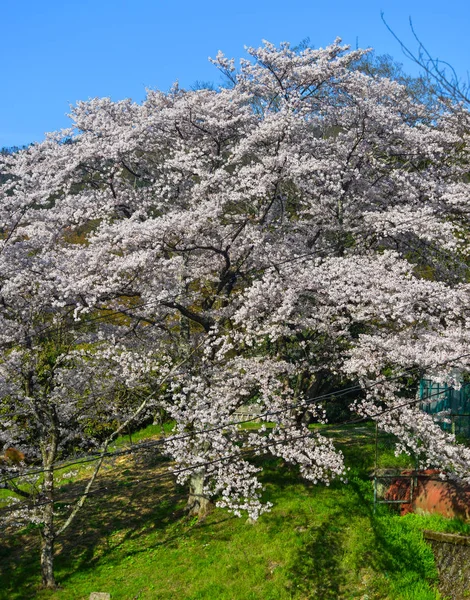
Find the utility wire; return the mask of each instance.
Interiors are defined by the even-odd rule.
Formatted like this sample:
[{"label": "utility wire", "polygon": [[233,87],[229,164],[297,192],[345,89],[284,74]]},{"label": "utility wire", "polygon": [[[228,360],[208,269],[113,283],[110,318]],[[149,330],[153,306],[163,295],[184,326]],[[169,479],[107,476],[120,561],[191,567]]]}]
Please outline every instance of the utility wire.
[{"label": "utility wire", "polygon": [[[193,471],[227,461],[233,458],[239,459],[254,455],[265,449],[306,439],[321,435],[325,428],[318,431],[310,431],[306,434],[297,436],[292,436],[286,439],[278,440],[270,442],[257,444],[247,449],[243,449],[238,452],[211,460],[196,463],[182,468],[169,470],[150,477],[138,478],[126,483],[127,486],[140,484],[167,478],[172,478],[176,475]],[[90,491],[85,494],[82,492],[59,498],[43,500],[32,504],[27,501],[19,502],[11,506],[0,508],[0,513],[8,513],[23,509],[32,509],[47,505],[67,502],[78,497],[89,496],[95,496],[101,493],[112,491],[113,487],[118,488],[120,483],[115,483],[110,485],[102,486]],[[332,428],[360,423],[370,418],[369,415],[337,423],[326,425]],[[412,404],[425,401],[435,395],[439,395],[443,392],[438,392],[423,399],[414,400],[406,404]],[[395,409],[402,408],[405,404],[384,411],[373,416],[375,417]],[[122,452],[128,454],[132,453],[130,448],[128,452]]]},{"label": "utility wire", "polygon": [[[72,462],[59,463],[48,469],[36,469],[9,476],[0,480],[0,486],[12,480],[27,476],[40,474],[47,471],[54,471],[88,463],[104,458],[127,455],[159,446],[167,445],[175,441],[179,441],[201,435],[205,435],[231,427],[251,423],[253,419],[246,419],[228,422],[209,428],[196,430],[189,433],[162,438],[137,444],[123,450],[117,450],[96,454],[92,456],[88,454],[78,457]],[[329,397],[340,397],[354,391],[361,391],[370,389],[382,383],[399,379],[403,377],[403,373],[395,377],[389,377],[373,383],[368,386],[354,386],[340,390],[333,391],[302,402],[292,403],[285,407],[274,411],[268,411],[258,414],[256,418],[261,419],[276,415],[302,407],[307,407]],[[343,425],[356,424],[370,418],[375,418],[401,408],[422,402],[423,403],[435,396],[443,394],[439,391],[424,398],[415,399],[393,407],[388,407],[373,415],[366,416],[339,423],[325,425],[325,427]],[[455,358],[454,360],[470,355],[469,353]]]},{"label": "utility wire", "polygon": [[[211,460],[197,463],[178,469],[171,470],[151,477],[137,479],[129,483],[132,485],[174,476],[179,474],[196,470],[242,456],[252,454],[257,452],[261,449],[268,448],[294,441],[301,440],[314,437],[319,432],[310,432],[307,434],[257,445],[256,447],[244,450]],[[65,498],[55,499],[47,499],[30,505],[25,507],[31,509],[50,504],[61,503],[85,495],[78,492]],[[6,507],[0,508],[0,512],[10,512],[18,510],[28,504],[28,500]],[[93,495],[103,491],[109,491],[109,486],[103,486],[87,493],[86,495]]]}]

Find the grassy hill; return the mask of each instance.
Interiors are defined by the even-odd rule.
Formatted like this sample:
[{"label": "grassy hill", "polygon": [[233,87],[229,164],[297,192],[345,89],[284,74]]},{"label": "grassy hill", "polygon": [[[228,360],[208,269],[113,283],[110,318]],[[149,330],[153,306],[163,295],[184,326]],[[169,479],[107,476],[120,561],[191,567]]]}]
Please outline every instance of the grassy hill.
[{"label": "grassy hill", "polygon": [[[436,590],[437,575],[432,552],[421,536],[421,528],[468,532],[468,526],[438,518],[413,515],[401,517],[381,505],[374,513],[370,472],[374,463],[374,433],[372,427],[362,426],[329,429],[351,467],[349,483],[317,487],[302,481],[295,470],[275,459],[263,459],[265,498],[274,504],[273,510],[253,525],[217,508],[203,521],[187,518],[184,511],[185,489],[175,487],[171,477],[161,477],[166,468],[164,461],[150,452],[120,457],[108,463],[97,484],[98,492],[91,497],[69,535],[57,548],[57,579],[63,588],[55,592],[41,591],[37,547],[37,532],[33,529],[3,533],[0,550],[0,598],[9,600],[34,598],[53,600],[87,599],[92,591],[109,592],[112,600],[151,599],[275,600],[280,599],[363,599],[420,600],[441,598]],[[379,455],[382,465],[407,465],[407,457],[394,457],[390,437],[380,436]],[[64,492],[71,493],[79,486],[76,478],[64,483]],[[150,429],[139,434],[141,438],[154,433]]]}]

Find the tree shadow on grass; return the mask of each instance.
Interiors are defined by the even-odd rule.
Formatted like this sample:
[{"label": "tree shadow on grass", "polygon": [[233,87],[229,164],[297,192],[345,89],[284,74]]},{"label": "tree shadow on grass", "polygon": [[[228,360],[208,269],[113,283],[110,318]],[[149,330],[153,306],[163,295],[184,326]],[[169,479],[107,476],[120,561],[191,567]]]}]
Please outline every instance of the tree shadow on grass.
[{"label": "tree shadow on grass", "polygon": [[[39,559],[39,545],[37,532],[31,532],[26,541],[24,535],[20,535],[15,531],[8,530],[3,532],[0,541],[0,599],[17,600],[28,600],[36,597],[36,586],[40,580]],[[36,560],[29,559],[34,553]]]},{"label": "tree shadow on grass", "polygon": [[149,481],[137,486],[128,487],[123,484],[121,493],[113,491],[92,503],[80,516],[76,522],[70,537],[63,545],[56,562],[58,570],[66,571],[60,579],[64,584],[78,572],[90,572],[103,563],[117,565],[123,561],[163,546],[170,547],[190,535],[204,536],[204,529],[212,529],[221,523],[235,518],[231,514],[217,520],[213,518],[200,521],[188,517],[185,507],[187,496],[186,489],[175,484],[173,478],[169,476],[158,482]]},{"label": "tree shadow on grass", "polygon": [[293,590],[303,598],[323,600],[336,600],[340,598],[341,590],[345,582],[345,576],[342,561],[344,551],[341,536],[341,530],[334,515],[320,526],[309,531],[305,542],[293,563],[290,572],[290,579]]},{"label": "tree shadow on grass", "polygon": [[[183,496],[182,488],[176,488],[171,477],[158,478],[166,471],[162,460],[152,463],[150,472],[145,465],[133,464],[112,465],[110,469],[103,471],[96,485],[99,493],[91,495],[66,534],[57,539],[55,565],[57,583],[64,585],[77,571],[88,571],[94,568],[103,560],[118,562],[123,559],[121,547],[133,539],[137,540],[144,533],[157,533],[180,519],[185,514],[181,507]],[[36,598],[40,581],[39,552],[39,535],[33,528],[27,527],[20,531],[8,530],[0,541],[0,598],[16,599]],[[76,482],[63,487],[64,498],[77,496],[83,488],[84,482]],[[149,481],[137,483],[144,473]]]},{"label": "tree shadow on grass", "polygon": [[350,492],[337,497],[334,510],[330,510],[320,519],[312,517],[315,522],[302,529],[300,546],[288,567],[289,586],[294,597],[323,600],[337,600],[348,597],[348,590],[354,589],[364,594],[373,593],[376,585],[388,597],[399,590],[404,591],[415,584],[425,586],[436,582],[436,573],[432,553],[423,540],[420,533],[408,527],[406,523],[383,507],[375,513],[372,500],[369,482],[356,478],[348,484]]},{"label": "tree shadow on grass", "polygon": [[[167,482],[172,485],[142,485],[138,490],[125,487],[117,493],[115,491],[90,504],[75,522],[69,536],[63,540],[56,562],[57,570],[62,572],[61,581],[65,582],[77,572],[89,571],[96,568],[102,561],[119,563],[123,558],[122,549],[134,540],[137,544],[140,538],[154,534],[156,536],[167,527],[182,519],[185,514],[181,506],[184,495],[181,490],[175,490],[173,482]],[[138,544],[142,551],[149,549]]]}]

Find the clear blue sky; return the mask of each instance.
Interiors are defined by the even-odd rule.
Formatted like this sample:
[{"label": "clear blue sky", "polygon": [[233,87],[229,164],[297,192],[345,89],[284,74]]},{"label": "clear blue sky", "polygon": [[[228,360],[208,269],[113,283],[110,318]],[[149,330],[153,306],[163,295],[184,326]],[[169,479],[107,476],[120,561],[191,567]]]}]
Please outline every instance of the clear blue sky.
[{"label": "clear blue sky", "polygon": [[190,0],[172,1],[154,0],[1,0],[0,37],[2,45],[0,104],[0,147],[25,144],[43,139],[44,133],[68,126],[67,112],[71,103],[97,96],[109,96],[115,100],[129,97],[139,102],[145,96],[145,87],[167,90],[177,78],[183,87],[188,87],[197,80],[220,82],[218,72],[207,61],[208,56],[215,56],[220,48],[226,55],[238,58],[244,55],[244,45],[258,46],[264,38],[274,43],[289,41],[295,44],[308,37],[314,47],[327,46],[337,35],[353,46],[374,47],[379,54],[387,53],[404,63],[408,71],[413,72],[413,67],[403,57],[399,46],[382,23],[380,14],[383,9],[387,21],[402,40],[413,45],[408,19],[412,18],[416,30],[433,55],[450,62],[465,80],[470,68],[468,38],[470,23],[470,1],[460,1],[346,0],[240,0],[236,1]]}]

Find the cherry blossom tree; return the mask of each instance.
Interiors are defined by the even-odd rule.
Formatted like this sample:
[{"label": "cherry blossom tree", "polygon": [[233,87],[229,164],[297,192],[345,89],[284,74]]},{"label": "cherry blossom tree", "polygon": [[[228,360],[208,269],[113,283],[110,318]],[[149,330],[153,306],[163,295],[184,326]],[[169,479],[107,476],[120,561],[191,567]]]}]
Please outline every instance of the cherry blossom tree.
[{"label": "cherry blossom tree", "polygon": [[[327,483],[346,474],[343,458],[328,438],[306,427],[309,418],[324,421],[323,407],[316,399],[327,383],[349,380],[363,388],[353,409],[398,436],[400,447],[468,481],[470,454],[420,409],[404,380],[429,368],[444,379],[453,366],[469,369],[468,274],[468,114],[463,107],[431,113],[394,80],[372,76],[353,68],[365,51],[350,51],[338,41],[324,49],[292,50],[288,44],[248,49],[249,58],[241,61],[239,69],[220,52],[213,61],[231,83],[228,88],[185,91],[176,86],[168,93],[149,91],[143,104],[96,99],[80,103],[72,110],[72,128],[2,160],[7,175],[0,208],[4,238],[2,284],[3,385],[10,390],[18,371],[7,366],[38,336],[44,305],[52,318],[94,322],[93,328],[85,330],[95,346],[87,361],[82,358],[80,336],[61,357],[58,369],[73,371],[72,389],[82,390],[91,378],[134,387],[164,369],[168,389],[155,400],[175,422],[174,432],[165,439],[164,451],[173,459],[178,481],[190,483],[189,510],[203,515],[211,498],[238,514],[245,510],[253,520],[270,506],[262,502],[258,471],[249,456],[269,452],[297,465],[305,479]],[[248,434],[235,424],[237,411],[246,404],[255,404],[262,420],[275,425]],[[108,352],[125,359],[130,379],[99,358]],[[56,404],[68,411],[70,387],[59,385]],[[26,300],[28,330],[18,328],[23,316],[9,317]],[[24,391],[18,404],[25,409],[30,395]],[[75,425],[65,424],[66,436],[73,435]]]}]

